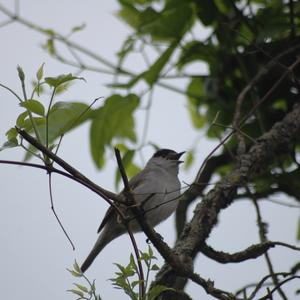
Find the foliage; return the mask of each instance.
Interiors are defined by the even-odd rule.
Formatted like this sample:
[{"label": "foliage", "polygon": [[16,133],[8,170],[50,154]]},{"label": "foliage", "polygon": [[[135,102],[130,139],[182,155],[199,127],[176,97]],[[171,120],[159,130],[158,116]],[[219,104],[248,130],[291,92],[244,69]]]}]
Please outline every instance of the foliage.
[{"label": "foliage", "polygon": [[[208,138],[218,142],[232,129],[238,134],[220,145],[225,146],[208,161],[198,178],[205,178],[198,187],[198,191],[179,207],[177,217],[178,237],[186,222],[187,208],[201,194],[213,178],[223,178],[237,165],[250,147],[261,141],[259,138],[285,117],[299,101],[299,66],[295,65],[300,47],[300,1],[274,1],[254,0],[250,1],[172,0],[119,0],[120,8],[118,16],[132,28],[132,33],[127,37],[118,53],[117,64],[110,63],[100,57],[99,62],[106,66],[114,76],[109,85],[114,93],[96,108],[85,103],[56,101],[56,96],[80,78],[71,74],[65,74],[54,77],[44,77],[44,64],[37,71],[32,91],[28,95],[25,83],[26,73],[18,66],[18,73],[22,89],[22,98],[8,86],[1,85],[15,96],[24,110],[6,134],[7,140],[0,150],[19,146],[27,150],[26,160],[35,155],[48,164],[47,158],[30,145],[25,145],[14,125],[34,135],[40,143],[57,152],[63,135],[86,122],[90,122],[90,148],[94,163],[100,170],[104,166],[110,150],[115,144],[122,151],[124,164],[129,176],[134,175],[139,169],[134,160],[135,154],[147,145],[156,145],[156,141],[147,140],[147,132],[141,137],[135,125],[135,112],[143,107],[145,96],[151,94],[146,109],[148,115],[151,108],[153,90],[158,86],[184,95],[192,126]],[[246,180],[245,185],[240,188],[238,198],[242,197],[254,203],[279,193],[291,197],[299,208],[300,196],[300,166],[299,162],[300,140],[298,135],[293,141],[286,145],[287,153],[279,156],[270,149],[270,164],[263,166],[260,174]],[[82,54],[90,55],[91,51],[86,51],[55,31],[36,26],[35,28],[46,35],[45,49],[52,56],[67,64],[71,60],[60,53],[56,44],[60,42]],[[139,279],[130,281],[138,273],[136,264],[132,256],[127,266],[116,265],[119,270],[112,282],[135,300],[138,293],[133,289],[139,285]],[[189,148],[185,166],[187,170],[193,164],[197,151],[197,141]],[[131,70],[130,60],[134,54],[145,58],[145,64],[137,70]],[[76,60],[70,64],[82,71],[95,70],[86,64]],[[94,290],[91,285],[89,289],[77,286],[76,293],[79,297]],[[184,89],[169,83],[173,78],[184,78]],[[266,225],[261,221],[260,233],[261,243],[267,238]],[[143,263],[151,270],[147,263],[153,259],[149,249],[148,255],[141,253]],[[70,34],[85,29],[83,25],[73,27]],[[198,67],[199,63],[204,64],[208,71],[204,74]],[[300,238],[300,221],[294,237]],[[139,85],[142,81],[147,88],[141,91]],[[121,179],[116,171],[116,186]],[[205,28],[205,37],[198,32]],[[146,59],[148,52],[156,54]],[[279,204],[286,205],[287,200],[283,199]],[[18,20],[18,16],[13,15],[14,20]],[[45,91],[51,92],[49,97]]]},{"label": "foliage", "polygon": [[[144,252],[140,251],[140,256],[139,261],[144,264],[146,273],[146,277],[143,283],[147,291],[144,297],[140,299],[138,290],[136,289],[140,286],[141,282],[139,273],[139,269],[136,263],[133,255],[131,253],[129,262],[125,267],[118,263],[115,263],[118,269],[115,273],[115,277],[110,279],[114,287],[121,290],[128,295],[130,299],[135,300],[153,300],[157,297],[163,292],[173,290],[169,288],[161,285],[151,287],[147,290],[150,278],[150,273],[158,271],[159,267],[154,263],[152,262],[158,259],[154,256],[152,248],[149,246],[147,251]],[[80,268],[76,261],[73,265],[73,269],[68,270],[74,278],[83,278],[86,282],[88,286],[76,283],[74,283],[75,288],[67,290],[80,298],[76,299],[101,300],[100,294],[96,294],[95,280],[92,282],[82,273]]]},{"label": "foliage", "polygon": [[97,294],[96,291],[95,280],[92,282],[82,273],[80,268],[77,262],[75,261],[73,265],[73,269],[69,270],[70,274],[77,279],[82,277],[85,281],[85,285],[77,283],[74,283],[75,288],[73,288],[69,290],[68,291],[75,295],[76,295],[77,299],[96,300],[101,300],[100,294]]},{"label": "foliage", "polygon": [[[115,264],[119,270],[115,273],[116,277],[111,279],[110,279],[113,284],[115,288],[123,290],[132,300],[153,300],[161,294],[162,292],[172,290],[168,287],[159,285],[155,286],[149,288],[144,297],[141,299],[137,290],[141,282],[138,267],[134,259],[134,257],[131,253],[129,262],[126,267],[116,263]],[[146,290],[149,283],[149,276],[152,271],[158,271],[159,267],[152,262],[157,259],[153,254],[153,251],[149,245],[147,253],[140,251],[140,261],[145,265],[146,277],[144,283]]]}]

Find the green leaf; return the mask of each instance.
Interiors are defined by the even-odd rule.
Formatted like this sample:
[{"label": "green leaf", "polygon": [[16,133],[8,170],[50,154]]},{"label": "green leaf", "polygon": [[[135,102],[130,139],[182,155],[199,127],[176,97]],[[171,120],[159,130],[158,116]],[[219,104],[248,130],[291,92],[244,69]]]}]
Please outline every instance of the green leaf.
[{"label": "green leaf", "polygon": [[144,77],[146,81],[149,85],[153,85],[157,80],[162,70],[169,60],[171,56],[176,48],[177,44],[177,42],[173,43],[168,47],[168,48],[157,60],[150,68],[147,72],[144,73]]},{"label": "green leaf", "polygon": [[134,121],[133,114],[139,103],[139,99],[136,95],[130,94],[126,96],[114,95],[108,98],[103,106],[94,112],[90,132],[91,151],[94,162],[98,168],[102,168],[104,165],[104,158],[105,148],[111,146],[111,142],[116,138],[127,139],[132,142],[136,142],[136,136],[134,130]]},{"label": "green leaf", "polygon": [[74,32],[83,31],[81,30],[85,29],[86,25],[87,24],[83,23],[82,24],[78,26],[74,26],[71,30],[74,34]]},{"label": "green leaf", "polygon": [[161,40],[165,41],[176,40],[180,39],[186,32],[190,28],[194,21],[194,11],[193,7],[189,1],[169,1],[164,9],[159,13],[154,14],[153,11],[150,19],[149,18],[139,25],[139,32],[142,34],[150,34],[154,40]]},{"label": "green leaf", "polygon": [[124,89],[129,89],[131,88],[144,76],[145,72],[142,73],[136,76],[130,80],[126,83],[114,83],[106,85],[108,86],[108,87]]},{"label": "green leaf", "polygon": [[21,103],[20,102],[20,106],[25,108],[29,110],[31,112],[41,116],[44,116],[45,112],[45,109],[42,103],[37,100],[31,99],[25,101]]},{"label": "green leaf", "polygon": [[54,41],[51,37],[49,40],[48,38],[46,45],[44,46],[48,51],[48,53],[52,56],[54,56],[56,53],[56,49],[54,43]]},{"label": "green leaf", "polygon": [[300,218],[298,218],[298,222],[297,235],[297,241],[300,241]]},{"label": "green leaf", "polygon": [[73,289],[69,290],[67,290],[67,291],[77,295],[81,297],[84,297],[84,293],[81,291]]},{"label": "green leaf", "polygon": [[40,81],[42,80],[43,76],[43,70],[45,63],[43,63],[39,68],[36,74],[37,80]]},{"label": "green leaf", "polygon": [[[52,107],[49,114],[48,125],[48,141],[50,145],[59,137],[63,134],[67,133],[87,120],[92,115],[92,111],[87,110],[89,106],[87,104],[78,102],[56,102]],[[36,127],[39,133],[42,143],[45,143],[46,123],[44,118],[33,118],[36,124]],[[27,118],[23,121],[22,128],[31,133],[33,129],[32,125],[31,120]],[[28,152],[24,160],[27,161],[31,156]],[[33,152],[37,151],[33,147]]]},{"label": "green leaf", "polygon": [[82,285],[78,284],[75,283],[74,285],[79,289],[82,291],[87,293],[89,291],[88,288]]},{"label": "green leaf", "polygon": [[67,269],[72,275],[72,276],[77,277],[81,277],[84,275],[81,273],[79,273],[72,270]]},{"label": "green leaf", "polygon": [[79,273],[82,273],[81,269],[78,264],[76,260],[75,261],[73,265],[74,270]]},{"label": "green leaf", "polygon": [[132,281],[131,284],[132,289],[134,289],[134,287],[144,282],[141,280],[134,280],[136,281]]},{"label": "green leaf", "polygon": [[193,151],[188,151],[186,157],[184,164],[184,169],[187,170],[192,164],[194,160],[194,155]]},{"label": "green leaf", "polygon": [[[85,121],[91,116],[92,112],[86,110],[88,109],[88,105],[84,103],[76,102],[58,102],[53,105],[50,111],[49,118],[49,142],[52,143],[56,138],[69,131],[81,124]],[[40,131],[45,131],[45,127],[41,128],[40,127]]]},{"label": "green leaf", "polygon": [[11,148],[19,146],[18,143],[18,142],[16,138],[5,142],[2,146],[1,148],[0,146],[0,151],[10,148]]},{"label": "green leaf", "polygon": [[162,292],[167,291],[174,291],[174,289],[161,285],[155,285],[154,287],[150,289],[148,293],[148,297],[147,300],[153,300],[161,294]]},{"label": "green leaf", "polygon": [[138,28],[138,27],[140,23],[140,14],[139,10],[134,7],[130,2],[131,1],[120,0],[119,1],[122,6],[122,7],[118,12],[118,16],[121,18],[131,26],[134,28]]},{"label": "green leaf", "polygon": [[79,79],[80,80],[85,80],[84,78],[80,77],[73,76],[70,72],[69,74],[63,74],[56,77],[47,77],[45,78],[45,82],[51,87],[52,87],[56,88],[62,84],[63,84],[70,81]]},{"label": "green leaf", "polygon": [[5,135],[6,135],[8,141],[16,139],[16,138],[18,134],[18,133],[15,127],[10,128],[8,131],[7,131]]},{"label": "green leaf", "polygon": [[216,46],[214,46],[210,44],[204,44],[203,42],[194,40],[194,41],[189,42],[185,45],[182,48],[179,59],[177,65],[180,69],[189,63],[196,61],[202,61],[207,63],[211,65],[215,63],[215,60],[217,56],[216,50]]},{"label": "green leaf", "polygon": [[25,78],[25,74],[22,68],[20,68],[22,67],[18,65],[17,68],[19,79],[22,81],[20,82],[24,82]]},{"label": "green leaf", "polygon": [[57,33],[52,29],[43,29],[42,31],[47,34],[51,36],[53,36]]},{"label": "green leaf", "polygon": [[160,270],[159,266],[155,264],[151,267],[151,268],[152,271],[156,271]]}]

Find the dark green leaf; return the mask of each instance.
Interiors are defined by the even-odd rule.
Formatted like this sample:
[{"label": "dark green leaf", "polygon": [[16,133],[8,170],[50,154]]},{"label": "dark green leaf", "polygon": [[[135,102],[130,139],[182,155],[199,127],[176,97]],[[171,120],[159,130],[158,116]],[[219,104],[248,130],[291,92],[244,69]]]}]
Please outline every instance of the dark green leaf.
[{"label": "dark green leaf", "polygon": [[155,263],[151,268],[151,270],[156,271],[160,270],[160,269]]},{"label": "dark green leaf", "polygon": [[139,10],[134,7],[130,2],[130,1],[123,0],[119,0],[119,1],[122,6],[122,7],[118,12],[118,16],[121,18],[131,26],[134,28],[136,28],[139,26],[140,22],[140,14]]},{"label": "dark green leaf", "polygon": [[208,44],[204,44],[203,42],[194,40],[194,41],[189,42],[185,45],[183,47],[177,64],[180,69],[189,63],[197,61],[202,61],[211,64],[215,63],[216,57],[217,56],[216,51],[216,47],[212,45]]},{"label": "dark green leaf", "polygon": [[41,116],[44,116],[45,112],[45,109],[42,103],[37,100],[31,99],[25,101],[21,103],[20,102],[20,106],[25,108],[29,110],[31,112]]},{"label": "dark green leaf", "polygon": [[154,287],[150,289],[148,293],[148,297],[147,300],[153,300],[157,297],[163,292],[166,291],[170,291],[175,289],[173,289],[165,286],[159,285],[155,285]]},{"label": "dark green leaf", "polygon": [[173,5],[170,4],[163,9],[161,13],[157,14],[152,13],[152,17],[138,25],[140,26],[139,32],[143,34],[150,34],[154,40],[177,40],[181,38],[184,34],[191,26],[194,20],[194,11],[193,7],[189,1],[180,1]]},{"label": "dark green leaf", "polygon": [[156,61],[150,68],[147,72],[144,73],[144,77],[147,82],[149,85],[153,85],[157,80],[162,70],[169,60],[171,56],[176,48],[177,43],[173,43]]},{"label": "dark green leaf", "polygon": [[112,139],[119,138],[128,139],[135,143],[136,137],[134,130],[134,123],[133,114],[139,103],[139,98],[135,95],[131,94],[127,96],[114,95],[107,99],[104,105],[94,112],[90,132],[91,150],[94,161],[97,167],[101,169],[104,165],[104,158],[105,148],[111,146]]},{"label": "dark green leaf", "polygon": [[136,76],[130,80],[129,81],[128,83],[116,83],[106,85],[108,86],[108,87],[124,89],[129,89],[131,88],[144,76],[145,72],[142,73]]}]

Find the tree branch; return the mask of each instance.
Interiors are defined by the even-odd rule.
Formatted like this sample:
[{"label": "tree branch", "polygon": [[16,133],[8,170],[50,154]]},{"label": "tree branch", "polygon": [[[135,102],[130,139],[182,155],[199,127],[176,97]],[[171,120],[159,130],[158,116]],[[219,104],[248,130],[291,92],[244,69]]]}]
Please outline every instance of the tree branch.
[{"label": "tree branch", "polygon": [[[224,209],[233,202],[236,194],[237,187],[242,185],[254,176],[264,170],[273,160],[275,156],[282,155],[288,153],[286,145],[298,136],[300,128],[300,105],[295,105],[292,111],[285,116],[282,121],[278,122],[272,127],[270,131],[261,136],[246,154],[242,155],[240,164],[229,174],[218,183],[203,199],[196,207],[191,222],[186,225],[180,238],[176,244],[174,251],[180,255],[181,254],[192,259],[196,256],[211,232],[217,221],[219,212]],[[166,265],[157,276],[156,284],[166,284],[173,287],[182,288],[182,284],[177,285],[178,274],[176,274],[176,270],[172,270]]]}]

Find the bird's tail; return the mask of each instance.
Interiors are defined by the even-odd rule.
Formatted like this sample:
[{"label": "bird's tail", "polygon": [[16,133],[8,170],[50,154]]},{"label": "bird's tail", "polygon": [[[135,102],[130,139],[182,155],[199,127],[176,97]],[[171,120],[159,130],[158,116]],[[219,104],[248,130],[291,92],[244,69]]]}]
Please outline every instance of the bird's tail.
[{"label": "bird's tail", "polygon": [[81,267],[81,271],[84,273],[90,266],[97,256],[103,249],[112,239],[111,237],[107,235],[105,229],[100,235],[97,241],[92,250],[86,259],[83,263]]},{"label": "bird's tail", "polygon": [[84,273],[90,266],[96,257],[100,252],[103,248],[104,246],[100,249],[99,249],[95,247],[92,250],[88,256],[83,263],[81,267],[81,271]]}]

